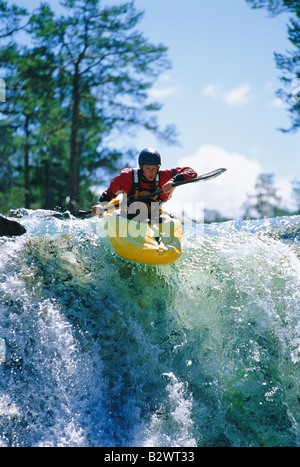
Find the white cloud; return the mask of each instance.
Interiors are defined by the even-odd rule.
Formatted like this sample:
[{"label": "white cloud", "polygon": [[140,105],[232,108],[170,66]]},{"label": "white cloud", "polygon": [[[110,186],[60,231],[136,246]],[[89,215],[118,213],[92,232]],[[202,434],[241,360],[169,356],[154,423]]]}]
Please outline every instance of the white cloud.
[{"label": "white cloud", "polygon": [[151,88],[153,89],[149,90],[149,94],[151,97],[159,99],[169,97],[167,96],[173,95],[177,93],[177,88],[175,87],[168,87],[166,88],[159,89],[157,88]]},{"label": "white cloud", "polygon": [[249,94],[251,89],[250,85],[246,84],[232,89],[226,93],[225,92],[224,99],[223,99],[225,103],[231,106],[238,106],[247,104],[250,100],[250,96]]},{"label": "white cloud", "polygon": [[191,184],[178,188],[174,193],[172,198],[167,205],[170,210],[179,211],[183,199],[188,203],[204,202],[204,209],[211,209],[216,210],[228,218],[236,218],[240,217],[242,213],[241,206],[247,198],[247,194],[253,192],[256,179],[259,174],[263,172],[263,169],[259,163],[248,159],[243,155],[235,152],[231,153],[215,145],[204,145],[198,149],[195,154],[181,159],[177,164],[182,167],[187,166],[194,168],[200,174],[206,173],[220,167],[227,168],[227,171],[219,177],[208,181]]},{"label": "white cloud", "polygon": [[269,107],[278,108],[283,108],[285,105],[283,101],[281,101],[283,100],[279,98],[275,98],[267,104]]},{"label": "white cloud", "polygon": [[267,82],[264,87],[264,90],[267,92],[273,91],[274,87],[274,83],[272,82]]},{"label": "white cloud", "polygon": [[251,98],[251,93],[250,95],[251,87],[249,84],[244,84],[234,88],[228,91],[223,91],[221,87],[213,84],[208,84],[202,91],[202,95],[223,101],[225,103],[230,106],[239,106],[244,105],[250,102]]},{"label": "white cloud", "polygon": [[165,73],[158,78],[157,82],[157,86],[152,88],[149,90],[149,94],[152,98],[159,99],[165,98],[175,94],[179,94],[179,90],[178,87],[174,86],[166,86],[166,83],[170,81],[172,78],[170,74]]},{"label": "white cloud", "polygon": [[208,85],[202,90],[202,94],[209,97],[215,98],[215,99],[220,97],[220,87],[216,85],[210,84],[212,85]]},{"label": "white cloud", "polygon": [[173,78],[172,77],[169,73],[164,73],[158,77],[157,82],[164,82],[169,81]]}]

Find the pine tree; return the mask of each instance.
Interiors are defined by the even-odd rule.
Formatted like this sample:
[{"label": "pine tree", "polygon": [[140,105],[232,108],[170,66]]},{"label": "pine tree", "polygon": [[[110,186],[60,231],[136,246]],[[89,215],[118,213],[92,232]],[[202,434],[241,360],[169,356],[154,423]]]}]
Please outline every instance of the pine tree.
[{"label": "pine tree", "polygon": [[300,214],[300,181],[296,180],[294,180],[292,184],[293,190],[293,198],[294,198],[296,203],[297,209],[295,213],[296,214]]},{"label": "pine tree", "polygon": [[[52,208],[59,206],[64,209],[67,197],[71,211],[76,210],[80,201],[82,207],[89,207],[93,200],[90,188],[101,181],[102,172],[119,170],[125,158],[132,158],[133,147],[122,151],[113,147],[111,142],[120,133],[131,134],[139,128],[144,128],[170,143],[176,142],[176,130],[171,124],[162,130],[158,124],[157,115],[162,105],[149,100],[149,91],[160,74],[170,67],[166,48],[163,44],[153,45],[136,29],[143,15],[135,10],[133,1],[115,6],[102,6],[99,0],[66,0],[62,2],[66,13],[57,17],[48,4],[44,3],[28,18],[26,10],[15,7],[8,8],[7,3],[0,0],[0,38],[4,41],[0,51],[0,77],[5,81],[6,101],[0,104],[0,125],[1,137],[0,178],[8,173],[14,174],[1,185],[8,190],[7,182],[11,181],[11,193],[18,189],[18,196],[8,197],[0,192],[0,203],[8,203],[13,200],[18,200],[19,206]],[[18,44],[13,35],[22,28],[30,40],[26,46]]]},{"label": "pine tree", "polygon": [[21,162],[19,156],[20,152],[20,138],[17,134],[19,124],[17,120],[17,112],[10,101],[19,53],[18,48],[13,40],[16,33],[26,27],[28,14],[26,9],[17,7],[16,5],[8,6],[8,2],[0,0],[0,69],[1,89],[0,112],[0,188],[0,205],[2,213],[7,213],[10,207],[17,207],[20,200],[24,198],[24,178],[20,174]]},{"label": "pine tree", "polygon": [[281,89],[277,91],[277,95],[286,102],[288,103],[291,120],[291,127],[288,129],[282,129],[283,132],[294,132],[298,130],[300,126],[300,4],[299,0],[245,0],[254,8],[266,8],[273,16],[284,12],[291,13],[288,26],[288,37],[293,46],[292,50],[288,51],[286,55],[275,53],[275,58],[277,66],[284,73],[281,80],[287,90]]},{"label": "pine tree", "polygon": [[167,49],[162,45],[154,46],[135,29],[143,15],[135,10],[133,1],[121,5],[100,7],[99,0],[66,0],[62,3],[68,14],[57,18],[47,4],[42,4],[38,12],[31,18],[30,31],[36,44],[56,53],[52,66],[56,68],[57,89],[64,114],[59,123],[69,129],[69,188],[70,210],[77,210],[82,185],[88,183],[88,178],[93,179],[92,174],[98,167],[115,168],[121,155],[120,151],[110,150],[103,144],[108,136],[139,127],[145,128],[173,143],[175,133],[173,128],[167,127],[164,131],[160,130],[155,114],[161,107],[158,103],[148,102],[148,91],[160,73],[170,66],[166,56]]},{"label": "pine tree", "polygon": [[28,13],[26,9],[17,6],[13,4],[10,8],[7,1],[0,0],[0,40],[3,39],[12,37],[14,34],[22,29],[26,26],[26,21],[24,21],[28,15]]},{"label": "pine tree", "polygon": [[248,195],[248,199],[244,204],[244,209],[245,209],[243,218],[270,218],[275,217],[281,212],[280,205],[280,198],[277,194],[277,192],[273,179],[273,174],[260,174],[257,178],[255,185],[255,193],[252,195]]}]

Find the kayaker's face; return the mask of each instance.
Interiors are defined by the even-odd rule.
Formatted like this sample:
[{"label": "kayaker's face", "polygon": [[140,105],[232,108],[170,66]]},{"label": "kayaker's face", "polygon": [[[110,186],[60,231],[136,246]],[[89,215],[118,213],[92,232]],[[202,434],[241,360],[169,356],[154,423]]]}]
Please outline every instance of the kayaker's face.
[{"label": "kayaker's face", "polygon": [[159,165],[149,166],[151,165],[143,165],[142,168],[144,175],[148,181],[153,181],[155,178],[157,174],[159,167]]}]

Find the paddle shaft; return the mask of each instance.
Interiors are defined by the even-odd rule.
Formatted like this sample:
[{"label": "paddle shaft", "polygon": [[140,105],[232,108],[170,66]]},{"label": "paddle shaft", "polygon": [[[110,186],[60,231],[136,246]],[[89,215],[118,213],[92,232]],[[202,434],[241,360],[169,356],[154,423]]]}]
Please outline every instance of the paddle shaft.
[{"label": "paddle shaft", "polygon": [[[226,171],[228,169],[222,168],[220,168],[213,171],[199,176],[192,179],[184,180],[177,182],[173,183],[174,188],[185,184],[198,182],[202,181],[206,181],[217,177]],[[134,202],[139,202],[164,193],[164,192],[165,191],[161,190],[156,192],[150,193],[146,195],[138,197],[134,199]],[[114,204],[103,209],[106,211],[112,210],[116,209],[120,207],[121,203],[117,203],[119,204]],[[79,211],[79,217],[91,214],[92,213],[91,209],[86,211]]]}]

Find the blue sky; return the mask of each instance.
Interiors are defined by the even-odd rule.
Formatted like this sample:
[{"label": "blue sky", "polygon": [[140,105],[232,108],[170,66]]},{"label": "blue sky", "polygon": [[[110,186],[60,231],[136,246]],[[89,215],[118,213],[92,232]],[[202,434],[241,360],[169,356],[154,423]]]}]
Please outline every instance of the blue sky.
[{"label": "blue sky", "polygon": [[[207,207],[226,211],[226,215],[239,216],[239,207],[253,187],[257,175],[262,172],[273,173],[281,194],[288,200],[291,180],[300,177],[300,134],[283,134],[277,128],[289,128],[290,123],[286,107],[276,96],[275,92],[281,85],[279,78],[282,72],[275,67],[274,52],[284,53],[292,47],[287,38],[287,28],[288,14],[271,18],[265,10],[252,10],[244,0],[135,0],[136,7],[145,11],[145,17],[141,24],[146,35],[153,41],[160,41],[169,47],[169,54],[173,67],[154,88],[154,93],[165,104],[160,116],[163,123],[174,122],[180,132],[181,148],[172,148],[159,145],[166,166],[182,163],[191,164],[200,172],[206,172],[218,166],[226,166],[229,172],[213,182],[189,187],[189,199],[204,199]],[[154,140],[145,138],[152,145],[157,145]],[[184,187],[186,195],[188,187]]]},{"label": "blue sky", "polygon": [[[276,96],[275,92],[281,85],[279,78],[282,72],[275,67],[274,52],[284,53],[292,47],[287,38],[287,28],[288,14],[270,17],[265,9],[252,10],[244,0],[135,0],[136,9],[144,11],[144,17],[139,26],[149,40],[155,44],[162,43],[168,47],[172,68],[163,74],[151,92],[151,96],[164,104],[159,117],[162,126],[172,122],[177,125],[181,145],[177,147],[164,145],[150,134],[143,132],[138,133],[135,139],[120,136],[119,145],[134,144],[139,148],[154,146],[160,151],[163,159],[163,168],[181,165],[191,165],[201,174],[220,166],[229,168],[227,173],[214,181],[182,188],[177,197],[185,196],[187,201],[202,200],[207,208],[218,210],[229,216],[236,217],[240,214],[240,207],[246,196],[253,188],[257,175],[262,172],[273,173],[280,193],[289,204],[291,181],[300,178],[300,134],[283,134],[277,128],[289,128],[290,122],[286,106]],[[57,11],[58,0],[48,0],[51,7]],[[40,0],[30,0],[30,8],[40,5]],[[26,5],[25,0],[14,0],[19,5]],[[122,1],[105,0],[109,3],[114,4]]]},{"label": "blue sky", "polygon": [[[161,41],[169,47],[169,56],[172,60],[173,68],[156,88],[162,92],[157,94],[165,105],[160,117],[164,123],[175,121],[181,134],[182,149],[180,154],[193,152],[200,144],[216,144],[228,150],[241,152],[251,158],[257,157],[263,164],[265,170],[287,175],[300,169],[296,156],[297,142],[299,150],[299,138],[292,135],[284,135],[275,129],[289,126],[289,120],[284,105],[276,99],[275,91],[280,86],[279,77],[281,72],[276,68],[273,51],[282,52],[291,47],[287,37],[286,27],[287,15],[270,18],[265,10],[251,10],[244,0],[140,0],[135,0],[136,7],[145,10],[145,17],[141,25],[145,33],[152,41]],[[290,155],[290,164],[287,164],[287,149]]]}]

